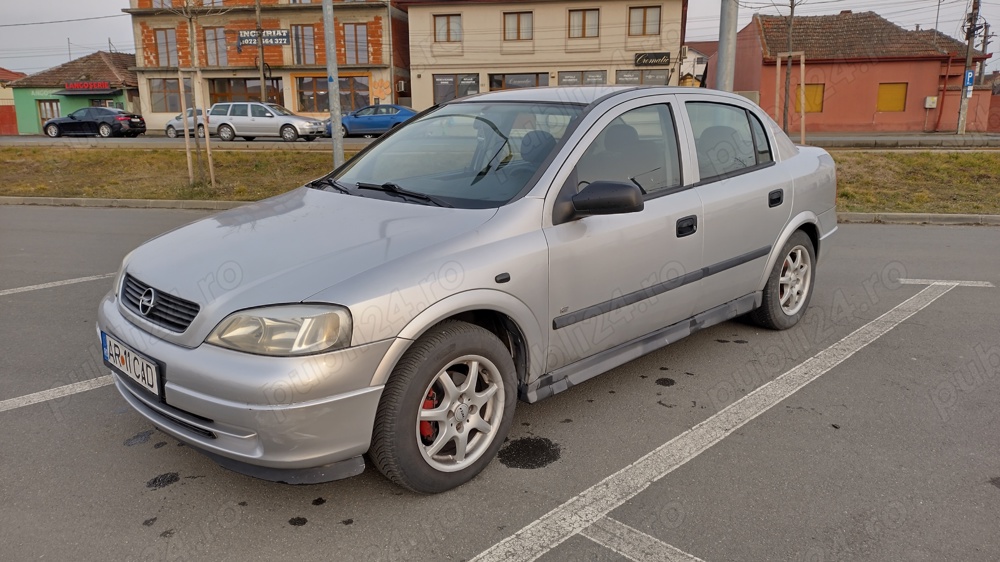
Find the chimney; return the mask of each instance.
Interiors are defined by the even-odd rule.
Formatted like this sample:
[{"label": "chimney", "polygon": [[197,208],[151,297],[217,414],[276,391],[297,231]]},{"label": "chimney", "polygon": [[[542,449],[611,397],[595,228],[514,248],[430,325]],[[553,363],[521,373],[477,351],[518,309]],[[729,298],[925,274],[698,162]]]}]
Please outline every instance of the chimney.
[{"label": "chimney", "polygon": [[839,15],[849,15],[853,14],[852,10],[842,10]]},{"label": "chimney", "polygon": [[920,24],[918,24],[920,23],[916,24],[916,28],[915,30],[919,32],[921,30],[920,28]]}]

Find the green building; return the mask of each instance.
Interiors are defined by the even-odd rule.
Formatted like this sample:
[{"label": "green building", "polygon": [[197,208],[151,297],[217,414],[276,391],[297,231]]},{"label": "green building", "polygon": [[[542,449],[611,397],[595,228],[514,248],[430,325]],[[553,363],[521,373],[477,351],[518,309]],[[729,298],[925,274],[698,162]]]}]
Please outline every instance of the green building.
[{"label": "green building", "polygon": [[138,113],[139,97],[135,72],[135,54],[111,53],[99,51],[56,67],[27,76],[10,83],[9,87],[13,92],[14,105],[17,117],[18,133],[22,135],[41,134],[43,124],[46,120],[67,115],[75,110],[91,106],[116,107]]}]

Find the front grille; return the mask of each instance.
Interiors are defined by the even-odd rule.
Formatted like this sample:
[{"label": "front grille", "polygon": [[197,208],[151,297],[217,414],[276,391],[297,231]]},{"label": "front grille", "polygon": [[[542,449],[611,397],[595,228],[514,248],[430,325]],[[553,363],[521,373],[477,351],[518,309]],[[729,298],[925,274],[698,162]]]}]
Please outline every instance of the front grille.
[{"label": "front grille", "polygon": [[152,287],[139,281],[130,275],[126,275],[122,286],[121,295],[125,307],[154,324],[176,333],[181,333],[185,331],[199,312],[199,305],[183,299],[170,295],[164,291],[156,290],[154,305],[147,315],[142,315],[139,308],[140,299],[144,292]]}]

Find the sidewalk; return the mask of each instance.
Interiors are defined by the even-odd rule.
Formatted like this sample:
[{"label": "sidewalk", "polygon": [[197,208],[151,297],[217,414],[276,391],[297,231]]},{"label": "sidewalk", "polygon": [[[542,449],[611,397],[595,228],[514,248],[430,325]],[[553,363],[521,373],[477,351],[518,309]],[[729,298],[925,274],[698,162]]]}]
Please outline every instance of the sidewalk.
[{"label": "sidewalk", "polygon": [[[824,148],[930,148],[953,149],[986,148],[1000,148],[1000,134],[971,133],[960,136],[954,133],[816,133],[806,135],[807,144]],[[791,136],[793,141],[797,142],[799,137],[796,131]]]}]

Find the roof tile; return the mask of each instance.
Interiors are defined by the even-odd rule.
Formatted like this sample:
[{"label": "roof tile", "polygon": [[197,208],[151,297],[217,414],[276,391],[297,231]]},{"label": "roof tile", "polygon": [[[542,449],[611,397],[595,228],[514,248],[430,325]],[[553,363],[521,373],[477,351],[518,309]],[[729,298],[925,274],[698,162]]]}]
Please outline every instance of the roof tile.
[{"label": "roof tile", "polygon": [[77,81],[106,81],[116,88],[132,88],[137,87],[137,79],[134,71],[129,69],[136,66],[135,54],[126,53],[112,53],[101,51],[93,53],[52,68],[18,79],[11,83],[11,87],[63,87],[65,83]]}]

